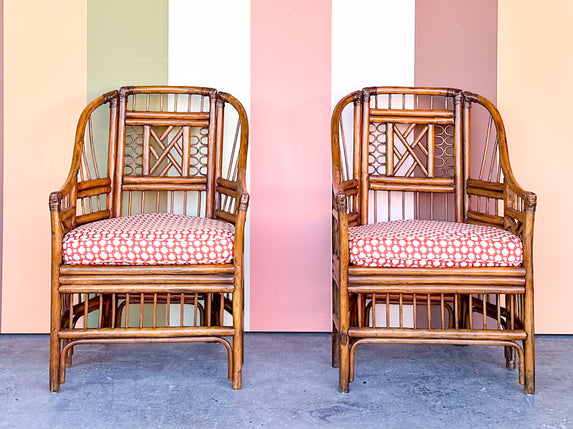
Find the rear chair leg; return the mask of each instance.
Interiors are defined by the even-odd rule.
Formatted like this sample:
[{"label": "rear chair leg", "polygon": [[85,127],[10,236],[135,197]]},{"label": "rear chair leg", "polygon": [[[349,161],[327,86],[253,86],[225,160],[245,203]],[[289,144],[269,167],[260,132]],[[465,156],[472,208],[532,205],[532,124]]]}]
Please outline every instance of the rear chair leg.
[{"label": "rear chair leg", "polygon": [[514,370],[516,366],[516,355],[515,351],[513,347],[505,346],[505,350],[506,368]]}]

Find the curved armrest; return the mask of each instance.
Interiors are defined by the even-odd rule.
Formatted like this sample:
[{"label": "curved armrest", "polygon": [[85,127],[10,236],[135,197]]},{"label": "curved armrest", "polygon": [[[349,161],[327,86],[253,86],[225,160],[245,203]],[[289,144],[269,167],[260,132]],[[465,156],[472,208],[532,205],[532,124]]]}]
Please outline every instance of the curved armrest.
[{"label": "curved armrest", "polygon": [[525,204],[525,211],[536,211],[537,201],[537,195],[533,192],[526,190],[517,183],[511,175],[510,177],[506,178],[505,181],[506,186],[518,197],[524,200]]},{"label": "curved armrest", "polygon": [[[77,200],[82,197],[81,193],[92,195],[99,194],[94,190],[103,191],[99,193],[109,192],[110,189],[102,188],[101,180],[89,180],[82,182],[77,181],[82,162],[82,156],[84,149],[86,128],[93,112],[101,106],[111,102],[115,107],[118,91],[111,91],[97,98],[87,105],[82,112],[78,121],[75,137],[71,166],[66,179],[61,188],[57,191],[51,193],[49,197],[49,207],[52,214],[53,221],[60,221],[60,233],[64,233],[77,226],[76,212]],[[52,229],[57,228],[57,222],[53,222]],[[109,179],[104,185],[108,185]]]}]

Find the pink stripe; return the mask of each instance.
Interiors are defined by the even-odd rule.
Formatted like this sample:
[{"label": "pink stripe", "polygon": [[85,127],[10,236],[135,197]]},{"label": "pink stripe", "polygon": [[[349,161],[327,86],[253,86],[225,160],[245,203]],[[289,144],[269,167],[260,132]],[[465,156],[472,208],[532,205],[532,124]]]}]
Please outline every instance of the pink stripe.
[{"label": "pink stripe", "polygon": [[331,0],[251,0],[251,225],[251,329],[261,331],[328,331],[330,327],[330,159],[329,141],[331,40]]}]

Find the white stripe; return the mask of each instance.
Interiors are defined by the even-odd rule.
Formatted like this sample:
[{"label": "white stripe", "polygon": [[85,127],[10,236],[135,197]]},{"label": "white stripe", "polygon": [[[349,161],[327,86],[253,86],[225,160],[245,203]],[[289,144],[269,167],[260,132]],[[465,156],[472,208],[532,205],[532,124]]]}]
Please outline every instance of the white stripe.
[{"label": "white stripe", "polygon": [[[169,0],[168,81],[169,85],[186,85],[212,87],[231,94],[241,101],[249,116],[250,106],[250,0]],[[249,330],[250,322],[249,314],[250,304],[249,284],[250,278],[250,218],[248,214],[245,235],[245,329]],[[250,183],[250,168],[247,173],[247,179]]]},{"label": "white stripe", "polygon": [[250,98],[250,0],[169,0],[168,81],[170,85],[188,85],[212,87],[236,96],[248,109]]},{"label": "white stripe", "polygon": [[[331,83],[331,107],[333,108],[339,100],[349,93],[367,86],[414,86],[415,38],[415,0],[358,0],[354,1],[342,0],[332,0],[332,33],[331,52],[332,56]],[[346,109],[343,116],[344,127],[346,131],[346,143],[348,154],[352,152],[352,131],[352,109]],[[413,308],[404,307],[405,326],[410,326],[413,315]],[[391,305],[390,312],[390,324],[395,327],[400,322]],[[386,213],[384,201],[378,200],[378,213]],[[406,211],[411,212],[414,205],[406,201]],[[373,217],[373,203],[370,207]],[[383,309],[379,314],[386,314]]]},{"label": "white stripe", "polygon": [[331,93],[332,107],[346,94],[366,86],[410,86],[414,84],[415,16],[415,0],[359,0],[355,1],[341,0],[332,0],[332,89]]}]

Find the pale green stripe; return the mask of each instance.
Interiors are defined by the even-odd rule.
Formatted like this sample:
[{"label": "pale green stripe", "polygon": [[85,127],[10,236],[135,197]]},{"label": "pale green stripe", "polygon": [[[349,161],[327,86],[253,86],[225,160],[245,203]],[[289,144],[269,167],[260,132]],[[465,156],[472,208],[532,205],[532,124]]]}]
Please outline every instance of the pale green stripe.
[{"label": "pale green stripe", "polygon": [[[108,91],[127,85],[166,85],[168,81],[168,0],[87,0],[87,96],[89,101]],[[93,114],[94,124],[93,134],[95,138],[98,163],[101,172],[106,170],[108,114],[104,109]],[[158,308],[158,323],[165,323],[165,305]],[[130,318],[139,317],[139,305],[131,305]],[[98,317],[96,313],[88,318],[89,326],[97,326]],[[150,326],[152,320],[144,320],[145,326]],[[131,320],[131,324],[137,324],[138,320]]]},{"label": "pale green stripe", "polygon": [[124,85],[163,85],[168,83],[168,0],[88,0],[88,13],[87,62],[88,68],[87,95],[90,100],[108,91]]}]

